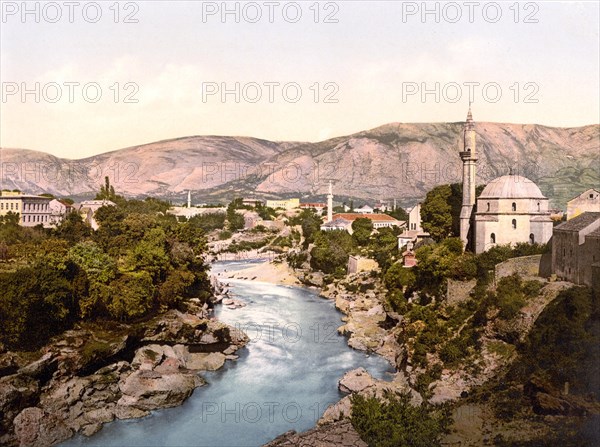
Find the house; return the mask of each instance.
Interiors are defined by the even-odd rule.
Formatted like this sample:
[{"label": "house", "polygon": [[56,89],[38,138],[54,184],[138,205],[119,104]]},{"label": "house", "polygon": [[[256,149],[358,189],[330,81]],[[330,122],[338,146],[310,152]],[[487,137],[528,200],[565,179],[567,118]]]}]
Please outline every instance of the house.
[{"label": "house", "polygon": [[327,204],[325,203],[312,202],[309,202],[305,203],[300,203],[300,208],[303,209],[314,209],[316,212],[321,213],[326,207],[327,209]]},{"label": "house", "polygon": [[398,236],[398,248],[401,252],[408,244],[415,244],[419,241],[427,238],[431,235],[427,232],[416,230],[403,231],[404,232]]},{"label": "house", "polygon": [[409,218],[408,225],[408,231],[417,231],[422,232],[421,219],[421,203],[418,203],[408,211]]},{"label": "house", "polygon": [[592,188],[583,192],[569,201],[567,203],[567,221],[585,212],[600,212],[600,190]]},{"label": "house", "polygon": [[19,215],[19,225],[29,227],[40,225],[40,224],[46,227],[50,226],[51,218],[51,213],[49,204],[52,199],[47,197],[35,195],[22,194],[21,192],[9,191],[2,191],[0,194],[0,216],[4,216],[11,212]]},{"label": "house", "polygon": [[242,201],[242,205],[247,206],[256,207],[260,205],[264,205],[264,201],[260,200],[261,199],[249,198],[243,198]]},{"label": "house", "polygon": [[345,230],[352,234],[352,224],[356,219],[365,218],[372,220],[373,228],[376,229],[395,226],[401,228],[406,225],[406,221],[400,221],[386,214],[372,214],[350,213],[337,213],[332,216],[332,220],[321,225],[321,230],[326,231],[341,229]]},{"label": "house", "polygon": [[364,214],[373,214],[374,210],[374,208],[370,207],[371,206],[365,204],[362,207],[354,209],[355,213]]},{"label": "house", "polygon": [[74,208],[80,215],[85,222],[90,225],[93,230],[97,230],[99,228],[99,224],[95,219],[95,214],[97,210],[104,206],[116,206],[116,204],[109,200],[88,200],[77,204]]},{"label": "house", "polygon": [[52,226],[58,226],[64,219],[67,214],[73,211],[72,205],[62,200],[56,199],[52,199],[49,203],[49,207],[51,215],[49,223]]},{"label": "house", "polygon": [[374,211],[382,213],[386,212],[391,210],[391,206],[390,208],[386,203],[380,202],[374,206]]},{"label": "house", "polygon": [[407,268],[409,268],[414,267],[417,263],[417,262],[414,250],[412,249],[412,245],[409,246],[411,247],[402,253],[403,262],[403,266]]},{"label": "house", "polygon": [[562,279],[578,284],[593,286],[594,270],[597,275],[600,264],[600,212],[585,212],[555,227],[553,231],[552,242],[552,272]]},{"label": "house", "polygon": [[276,200],[266,200],[266,206],[274,209],[279,208],[286,210],[289,210],[300,207],[300,202],[298,198],[290,198],[292,199]]}]

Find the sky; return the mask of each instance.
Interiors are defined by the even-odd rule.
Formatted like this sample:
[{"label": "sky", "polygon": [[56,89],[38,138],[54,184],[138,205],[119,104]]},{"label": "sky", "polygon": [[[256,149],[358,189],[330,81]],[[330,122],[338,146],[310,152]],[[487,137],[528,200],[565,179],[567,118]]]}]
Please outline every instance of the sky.
[{"label": "sky", "polygon": [[471,99],[475,121],[533,123],[566,128],[600,123],[599,2],[379,2],[375,1],[299,2],[104,1],[42,2],[1,1],[0,42],[0,147],[34,149],[72,160],[148,142],[193,135],[224,135],[249,136],[280,141],[316,141],[357,132],[393,122],[463,122]]}]

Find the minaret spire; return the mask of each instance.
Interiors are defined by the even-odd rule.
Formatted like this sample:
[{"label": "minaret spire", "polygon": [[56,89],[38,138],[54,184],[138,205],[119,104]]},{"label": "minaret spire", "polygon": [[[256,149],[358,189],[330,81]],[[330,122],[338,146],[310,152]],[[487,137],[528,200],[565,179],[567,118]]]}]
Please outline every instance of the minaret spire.
[{"label": "minaret spire", "polygon": [[333,211],[333,200],[332,183],[330,179],[329,184],[329,188],[327,198],[327,222],[331,222],[332,221]]},{"label": "minaret spire", "polygon": [[469,102],[469,107],[463,133],[463,151],[460,152],[460,156],[463,163],[463,193],[462,206],[460,218],[460,236],[465,247],[466,247],[472,234],[471,229],[471,224],[474,206],[475,206],[476,174],[477,151],[476,148],[476,135],[474,123],[471,110],[471,102]]}]

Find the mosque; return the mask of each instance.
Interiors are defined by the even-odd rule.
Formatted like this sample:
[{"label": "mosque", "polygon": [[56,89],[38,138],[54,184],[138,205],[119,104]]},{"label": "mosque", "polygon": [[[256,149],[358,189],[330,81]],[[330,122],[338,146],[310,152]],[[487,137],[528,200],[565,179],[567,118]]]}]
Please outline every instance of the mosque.
[{"label": "mosque", "polygon": [[476,134],[470,106],[464,128],[463,149],[460,154],[463,165],[463,195],[460,219],[460,236],[466,249],[471,250],[478,254],[488,250],[496,245],[513,244],[520,242],[545,244],[552,237],[553,226],[548,206],[549,202],[534,182],[524,177],[511,173],[497,178],[488,183],[478,198],[475,197],[476,179],[476,163],[478,159],[476,143]]}]

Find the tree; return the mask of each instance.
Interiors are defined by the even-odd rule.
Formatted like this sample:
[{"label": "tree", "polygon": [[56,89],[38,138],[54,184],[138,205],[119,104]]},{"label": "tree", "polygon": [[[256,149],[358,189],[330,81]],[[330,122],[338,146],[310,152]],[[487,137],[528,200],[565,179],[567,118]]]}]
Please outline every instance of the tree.
[{"label": "tree", "polygon": [[380,228],[372,241],[371,246],[373,257],[378,263],[382,271],[386,271],[395,260],[398,253],[398,241],[393,228],[388,227]]},{"label": "tree", "polygon": [[452,207],[450,203],[450,199],[452,194],[452,189],[450,185],[441,185],[434,188],[427,193],[426,197],[421,206],[421,216],[423,229],[429,233],[434,240],[439,241],[444,238],[449,237],[452,233]]},{"label": "tree", "polygon": [[400,263],[395,263],[386,272],[383,279],[385,284],[389,291],[399,290],[402,291],[413,286],[416,280],[414,270],[410,268],[406,268]]},{"label": "tree", "polygon": [[370,240],[371,234],[373,230],[373,224],[371,219],[365,218],[358,218],[352,222],[353,237],[359,246],[363,246],[368,244]]},{"label": "tree", "polygon": [[310,264],[312,268],[329,274],[345,272],[349,256],[353,250],[355,244],[353,239],[346,231],[340,230],[335,231],[317,232],[314,238],[314,246],[310,253],[311,257]]},{"label": "tree", "polygon": [[152,278],[147,271],[137,271],[123,274],[116,280],[111,283],[111,300],[108,308],[112,316],[120,321],[129,321],[143,316],[153,307],[154,288]]},{"label": "tree", "polygon": [[95,200],[109,200],[114,201],[118,196],[116,195],[114,187],[110,184],[109,177],[105,175],[105,184],[101,186],[100,192],[96,194]]},{"label": "tree", "polygon": [[67,214],[60,224],[52,232],[58,237],[67,241],[72,244],[76,244],[91,235],[91,228],[84,222],[79,213],[72,212]]},{"label": "tree", "polygon": [[440,445],[441,435],[446,432],[452,420],[450,414],[449,407],[443,406],[436,408],[430,404],[425,403],[419,406],[413,406],[410,401],[410,393],[396,395],[390,392],[385,392],[383,402],[374,397],[366,398],[359,394],[351,396],[352,410],[351,423],[362,439],[371,447],[396,447],[400,446],[423,447],[434,447]]}]

